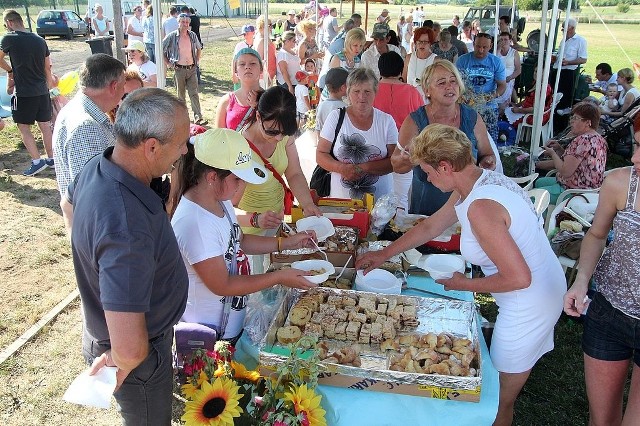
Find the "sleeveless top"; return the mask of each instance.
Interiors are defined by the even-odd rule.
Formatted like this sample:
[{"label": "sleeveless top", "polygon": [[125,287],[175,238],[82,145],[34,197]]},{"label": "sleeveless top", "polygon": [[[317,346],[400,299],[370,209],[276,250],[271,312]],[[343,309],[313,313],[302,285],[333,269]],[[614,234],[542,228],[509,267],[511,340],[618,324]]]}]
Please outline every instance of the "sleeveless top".
[{"label": "sleeveless top", "polygon": [[[427,179],[427,174],[418,166],[413,167],[413,176],[409,201],[409,213],[418,214],[431,215],[441,208],[446,202],[451,194],[450,192],[443,192],[431,184]],[[472,155],[477,159],[477,140],[474,133],[474,129],[477,119],[477,115],[476,111],[464,104],[460,104],[460,130],[464,132],[470,140],[472,144]],[[417,126],[420,132],[429,124],[429,119],[426,113],[426,108],[423,106],[410,114]]]},{"label": "sleeveless top", "polygon": [[107,19],[104,15],[103,17],[100,21],[97,17],[94,17],[94,19],[96,23],[97,29],[99,32],[103,32],[106,30],[107,26]]},{"label": "sleeveless top", "polygon": [[422,87],[421,81],[422,75],[425,69],[434,62],[437,56],[436,54],[432,53],[428,58],[424,59],[417,58],[416,52],[413,52],[410,57],[407,72],[407,83],[412,85],[417,88],[422,96],[424,97],[424,93]]},{"label": "sleeveless top", "polygon": [[[276,212],[281,212],[284,208],[284,189],[278,180],[273,176],[271,172],[267,171],[267,179],[265,183],[257,185],[247,183],[242,197],[237,207],[245,211],[262,213],[269,210]],[[288,159],[286,151],[286,145],[289,138],[283,138],[277,145],[273,154],[267,159],[284,179],[284,171],[288,166]],[[243,227],[242,230],[244,234],[258,234],[264,231],[261,229],[250,227]],[[255,155],[252,159],[262,165],[262,161],[258,155]]]},{"label": "sleeveless top", "polygon": [[353,61],[353,65],[351,66],[348,65],[347,59],[344,53],[344,51],[340,51],[334,56],[337,56],[340,60],[340,64],[338,65],[349,72],[353,71],[355,69],[360,67],[360,63],[361,59],[360,56],[356,56]]},{"label": "sleeveless top", "polygon": [[305,38],[300,45],[304,45],[306,48],[304,59],[306,59],[310,57],[315,54],[320,52],[320,48],[316,42],[315,40],[311,41],[310,41]]},{"label": "sleeveless top", "polygon": [[499,50],[497,57],[501,60],[505,67],[505,76],[507,77],[514,73],[515,67],[515,58],[514,60],[515,49],[510,48],[506,55],[502,55]]},{"label": "sleeveless top", "polygon": [[596,267],[593,277],[597,289],[615,308],[636,319],[640,319],[640,264],[635,256],[629,254],[639,253],[640,247],[640,213],[635,209],[639,178],[634,168],[630,167],[630,180],[627,200],[624,210],[618,211],[613,221],[614,239],[605,250]]},{"label": "sleeveless top", "polygon": [[246,115],[250,108],[250,106],[245,106],[240,104],[234,92],[229,92],[229,101],[226,113],[226,128],[233,130],[237,130],[238,126],[242,121]]}]

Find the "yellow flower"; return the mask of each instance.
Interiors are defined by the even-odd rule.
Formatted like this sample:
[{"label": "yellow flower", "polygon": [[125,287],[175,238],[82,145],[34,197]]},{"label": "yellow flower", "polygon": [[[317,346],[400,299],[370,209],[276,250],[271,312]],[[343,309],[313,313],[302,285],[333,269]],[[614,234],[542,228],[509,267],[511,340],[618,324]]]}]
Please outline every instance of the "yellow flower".
[{"label": "yellow flower", "polygon": [[316,395],[314,389],[308,389],[306,383],[298,387],[292,387],[292,392],[286,392],[284,396],[285,400],[291,401],[294,406],[296,415],[303,411],[304,411],[307,417],[310,426],[325,426],[327,425],[325,417],[326,412],[320,405],[322,397],[321,395]]},{"label": "yellow flower", "polygon": [[184,420],[186,425],[232,426],[234,423],[233,417],[239,417],[243,410],[239,406],[239,401],[242,396],[238,391],[240,387],[232,380],[223,377],[218,379],[212,384],[206,381],[202,384],[202,388],[195,392],[193,401],[188,401],[185,406],[185,412],[181,419]]},{"label": "yellow flower", "polygon": [[[246,380],[255,383],[260,377],[260,373],[254,370],[249,370],[242,364],[235,361],[231,361],[231,367],[235,373],[233,375],[234,379]],[[219,377],[225,375],[224,364],[220,364],[214,373],[214,377]]]},{"label": "yellow flower", "polygon": [[201,370],[195,386],[189,381],[181,387],[183,393],[187,399],[193,399],[195,392],[199,390],[204,382],[207,381],[207,376],[205,372]]}]

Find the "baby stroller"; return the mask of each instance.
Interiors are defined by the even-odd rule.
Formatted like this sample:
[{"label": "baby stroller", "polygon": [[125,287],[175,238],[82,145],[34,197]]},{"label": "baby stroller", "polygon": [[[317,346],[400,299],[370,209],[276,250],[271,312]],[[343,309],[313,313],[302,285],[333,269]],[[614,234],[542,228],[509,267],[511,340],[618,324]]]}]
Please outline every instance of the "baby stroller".
[{"label": "baby stroller", "polygon": [[631,105],[625,114],[609,124],[602,124],[602,135],[607,140],[609,152],[617,154],[626,159],[630,159],[633,153],[633,146],[634,136],[633,123],[636,116],[640,111],[640,96]]}]

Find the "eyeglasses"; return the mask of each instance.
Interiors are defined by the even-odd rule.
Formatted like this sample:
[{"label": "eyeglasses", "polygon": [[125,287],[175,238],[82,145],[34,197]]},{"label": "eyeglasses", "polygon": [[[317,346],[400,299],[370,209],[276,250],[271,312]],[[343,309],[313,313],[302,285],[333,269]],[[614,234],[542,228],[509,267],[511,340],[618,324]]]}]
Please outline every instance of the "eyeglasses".
[{"label": "eyeglasses", "polygon": [[571,121],[581,120],[582,121],[589,121],[588,119],[581,117],[578,115],[574,114],[568,119]]},{"label": "eyeglasses", "polygon": [[129,94],[130,93],[124,93],[121,99],[121,101],[124,101],[125,99]]},{"label": "eyeglasses", "polygon": [[281,135],[286,136],[283,132],[282,130],[266,129],[264,125],[264,123],[261,118],[260,120],[260,124],[261,122],[262,129],[267,136],[274,137]]},{"label": "eyeglasses", "polygon": [[418,45],[423,45],[430,44],[430,41],[426,40],[419,40],[415,43]]}]

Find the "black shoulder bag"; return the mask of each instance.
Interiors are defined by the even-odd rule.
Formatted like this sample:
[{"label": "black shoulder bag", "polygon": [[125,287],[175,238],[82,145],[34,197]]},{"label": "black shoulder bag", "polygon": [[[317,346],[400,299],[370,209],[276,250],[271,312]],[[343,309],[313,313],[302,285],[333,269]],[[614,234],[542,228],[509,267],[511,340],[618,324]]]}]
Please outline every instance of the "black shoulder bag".
[{"label": "black shoulder bag", "polygon": [[[317,165],[312,174],[310,182],[310,189],[315,190],[320,197],[326,197],[330,194],[331,184],[331,172],[324,169]],[[346,108],[340,108],[339,117],[337,124],[333,141],[329,152],[332,158],[338,160],[333,153],[334,147],[346,113]]]}]

